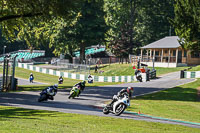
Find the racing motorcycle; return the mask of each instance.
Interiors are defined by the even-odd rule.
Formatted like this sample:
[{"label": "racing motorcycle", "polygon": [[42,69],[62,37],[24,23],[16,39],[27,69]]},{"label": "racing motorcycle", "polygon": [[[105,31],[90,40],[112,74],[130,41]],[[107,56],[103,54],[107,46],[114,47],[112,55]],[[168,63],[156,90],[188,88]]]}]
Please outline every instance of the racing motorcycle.
[{"label": "racing motorcycle", "polygon": [[88,83],[93,83],[93,78],[91,77],[88,78]]},{"label": "racing motorcycle", "polygon": [[[38,102],[47,101],[48,99],[52,100],[55,98],[53,98],[57,93],[57,89],[53,88],[55,89],[52,89],[49,87],[47,88],[41,91],[43,92],[40,93],[40,97],[38,98]],[[51,92],[48,91],[51,90]]]},{"label": "racing motorcycle", "polygon": [[136,79],[141,82],[142,82],[142,75],[140,70],[136,70],[135,73]]},{"label": "racing motorcycle", "polygon": [[32,82],[33,84],[33,78],[34,80],[33,76],[30,76],[29,80],[31,84]]},{"label": "racing motorcycle", "polygon": [[114,114],[117,116],[121,115],[128,106],[130,106],[130,102],[129,97],[128,95],[124,95],[123,97],[118,97],[118,100],[117,101],[112,104],[114,105],[111,105],[109,104],[104,107],[103,112],[105,114],[113,113]]},{"label": "racing motorcycle", "polygon": [[68,98],[68,99],[77,97],[80,92],[80,86],[73,86],[73,87],[70,92],[70,94]]}]

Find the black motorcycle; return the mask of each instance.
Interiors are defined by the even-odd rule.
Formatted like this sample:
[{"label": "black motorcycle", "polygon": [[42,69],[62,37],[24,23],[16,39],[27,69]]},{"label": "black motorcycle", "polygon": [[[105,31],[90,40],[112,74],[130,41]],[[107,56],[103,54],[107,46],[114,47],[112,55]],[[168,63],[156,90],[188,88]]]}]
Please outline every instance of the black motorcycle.
[{"label": "black motorcycle", "polygon": [[[47,88],[41,91],[43,92],[40,93],[40,97],[38,98],[38,102],[47,101],[48,99],[53,100],[54,100],[54,96],[56,95],[57,91],[57,89],[53,88],[55,89],[53,89],[49,87]],[[52,92],[47,91],[49,90]]]}]

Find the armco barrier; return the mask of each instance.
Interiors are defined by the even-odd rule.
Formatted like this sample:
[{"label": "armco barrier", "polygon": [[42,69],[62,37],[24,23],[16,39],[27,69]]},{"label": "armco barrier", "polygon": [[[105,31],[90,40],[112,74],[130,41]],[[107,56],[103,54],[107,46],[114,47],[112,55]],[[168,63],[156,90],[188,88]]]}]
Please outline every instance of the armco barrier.
[{"label": "armco barrier", "polygon": [[200,71],[184,71],[184,78],[200,78]]},{"label": "armco barrier", "polygon": [[[66,78],[68,78],[80,80],[87,80],[88,75],[72,73],[58,71],[51,69],[42,68],[37,66],[35,66],[31,64],[21,63],[17,63],[16,66],[22,68],[34,71],[43,73],[57,76],[62,76]],[[134,76],[92,76],[95,82],[130,82],[134,81]]]}]

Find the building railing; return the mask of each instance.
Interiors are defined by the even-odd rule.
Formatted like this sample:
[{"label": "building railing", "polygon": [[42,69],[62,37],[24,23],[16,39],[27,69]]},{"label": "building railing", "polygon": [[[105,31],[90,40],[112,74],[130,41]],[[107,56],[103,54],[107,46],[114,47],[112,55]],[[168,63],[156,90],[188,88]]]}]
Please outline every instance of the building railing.
[{"label": "building railing", "polygon": [[[155,56],[155,62],[171,63],[176,63],[176,56],[169,56],[171,57],[167,56],[162,56],[164,57],[159,56]],[[141,61],[144,62],[152,62],[153,61],[153,57],[147,57],[146,55],[142,57]],[[182,57],[178,57],[177,62],[178,63],[186,63],[187,62],[187,58],[183,56]]]}]

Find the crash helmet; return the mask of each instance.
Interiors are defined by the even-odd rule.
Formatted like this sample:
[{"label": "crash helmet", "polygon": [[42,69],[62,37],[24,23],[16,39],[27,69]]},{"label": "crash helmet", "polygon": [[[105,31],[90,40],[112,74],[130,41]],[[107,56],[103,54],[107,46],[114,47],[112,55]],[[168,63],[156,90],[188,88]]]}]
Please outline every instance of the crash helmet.
[{"label": "crash helmet", "polygon": [[85,86],[86,81],[82,81],[81,84],[83,86]]},{"label": "crash helmet", "polygon": [[57,90],[58,87],[58,84],[54,84],[54,86]]},{"label": "crash helmet", "polygon": [[134,90],[133,87],[128,87],[127,90],[128,93],[131,94],[135,91]]}]

